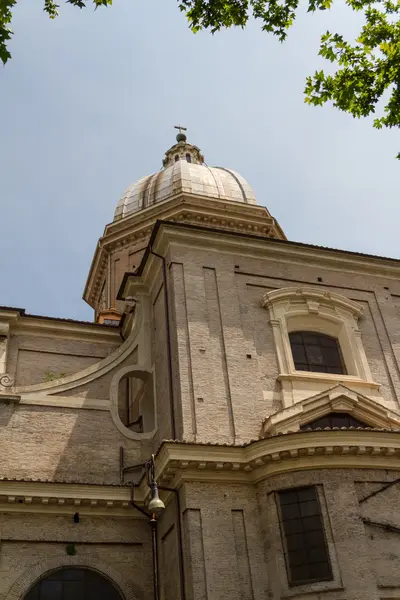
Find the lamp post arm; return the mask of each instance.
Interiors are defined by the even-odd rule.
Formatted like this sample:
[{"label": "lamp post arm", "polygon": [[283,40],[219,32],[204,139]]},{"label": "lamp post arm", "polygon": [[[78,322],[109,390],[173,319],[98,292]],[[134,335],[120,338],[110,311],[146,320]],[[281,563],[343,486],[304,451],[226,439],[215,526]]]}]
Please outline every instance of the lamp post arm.
[{"label": "lamp post arm", "polygon": [[124,466],[124,450],[123,446],[120,446],[120,481],[122,485],[124,482],[124,477],[125,473],[131,472],[141,468],[145,470],[146,476],[146,480],[149,487],[151,487],[151,484],[155,482],[155,459],[153,453],[150,460],[141,463],[137,463],[128,466]]}]

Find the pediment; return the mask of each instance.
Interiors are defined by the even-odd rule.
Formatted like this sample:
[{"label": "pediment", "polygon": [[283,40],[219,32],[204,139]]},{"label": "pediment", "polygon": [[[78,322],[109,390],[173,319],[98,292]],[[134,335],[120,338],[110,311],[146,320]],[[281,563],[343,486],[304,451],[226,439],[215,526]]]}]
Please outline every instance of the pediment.
[{"label": "pediment", "polygon": [[311,397],[305,399],[291,406],[268,417],[263,424],[263,436],[273,435],[279,433],[286,433],[290,431],[297,431],[303,426],[330,413],[347,413],[370,427],[386,429],[400,429],[400,415],[388,409],[376,400],[359,393],[342,384],[340,384]]}]

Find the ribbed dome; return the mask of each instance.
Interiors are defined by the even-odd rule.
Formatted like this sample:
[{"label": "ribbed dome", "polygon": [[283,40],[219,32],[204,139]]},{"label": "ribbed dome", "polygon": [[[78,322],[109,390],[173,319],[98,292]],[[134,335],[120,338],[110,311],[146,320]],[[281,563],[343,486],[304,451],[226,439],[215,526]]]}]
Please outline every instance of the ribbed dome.
[{"label": "ribbed dome", "polygon": [[167,151],[163,164],[164,168],[157,173],[144,177],[129,187],[118,203],[115,213],[114,220],[118,220],[143,209],[181,194],[193,195],[252,204],[256,204],[256,199],[253,191],[245,179],[234,171],[220,167],[208,167],[205,163],[199,149],[182,139]]}]

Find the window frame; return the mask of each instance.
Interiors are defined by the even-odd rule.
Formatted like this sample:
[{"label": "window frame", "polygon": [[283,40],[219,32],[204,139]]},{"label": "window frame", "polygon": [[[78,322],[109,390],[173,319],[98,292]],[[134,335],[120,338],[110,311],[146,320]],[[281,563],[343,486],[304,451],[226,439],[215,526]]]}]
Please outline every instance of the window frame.
[{"label": "window frame", "polygon": [[[139,441],[152,439],[158,430],[158,422],[156,392],[156,386],[154,373],[154,369],[139,365],[123,367],[115,373],[111,381],[110,388],[110,410],[112,419],[115,425],[124,436],[131,439]],[[146,386],[148,383],[148,391],[151,396],[149,405],[152,409],[153,429],[140,432],[133,431],[126,426],[121,419],[119,408],[119,388],[120,382],[126,375],[135,377],[142,380]],[[146,417],[142,412],[143,420],[143,428],[146,429]]]},{"label": "window frame", "polygon": [[57,586],[59,591],[56,595],[62,599],[67,596],[71,596],[71,590],[67,591],[69,586],[71,589],[71,584],[78,584],[79,592],[83,591],[86,597],[89,587],[89,595],[94,596],[94,590],[98,594],[96,587],[107,585],[104,596],[105,597],[113,596],[113,600],[124,600],[120,591],[109,578],[102,573],[88,567],[71,565],[61,567],[46,573],[37,580],[33,584],[23,597],[26,600],[40,600],[43,592],[43,587]]},{"label": "window frame", "polygon": [[[283,552],[287,579],[289,587],[294,587],[330,581],[334,581],[334,572],[330,554],[323,514],[321,508],[321,504],[319,496],[319,490],[317,485],[305,485],[291,488],[286,488],[279,490],[274,493],[278,517],[282,548]],[[284,526],[284,519],[282,513],[281,494],[293,492],[297,492],[311,488],[315,494],[315,499],[318,509],[318,514],[312,516],[318,516],[320,520],[320,527],[323,537],[324,546],[326,554],[326,561],[330,574],[325,577],[312,578],[293,581],[287,542],[287,535]]]},{"label": "window frame", "polygon": [[[361,333],[358,327],[358,322],[363,312],[362,306],[350,299],[335,293],[307,287],[289,287],[272,290],[263,295],[261,301],[261,306],[269,311],[271,325],[274,337],[279,369],[278,379],[323,381],[335,383],[348,381],[365,383],[373,389],[380,387],[373,381],[361,339]],[[300,330],[321,333],[338,339],[342,354],[347,374],[322,373],[311,371],[296,371],[294,363],[288,333]]]}]

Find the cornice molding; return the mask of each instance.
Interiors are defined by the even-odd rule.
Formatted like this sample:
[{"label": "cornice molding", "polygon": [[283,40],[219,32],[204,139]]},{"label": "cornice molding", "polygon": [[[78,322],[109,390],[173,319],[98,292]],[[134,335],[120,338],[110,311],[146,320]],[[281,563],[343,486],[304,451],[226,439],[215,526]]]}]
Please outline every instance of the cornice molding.
[{"label": "cornice molding", "polygon": [[276,436],[251,443],[243,447],[184,444],[169,442],[163,444],[157,457],[156,477],[174,488],[186,481],[256,484],[270,476],[302,470],[336,468],[400,470],[400,432],[392,432],[364,429],[309,431]]},{"label": "cornice molding", "polygon": [[107,267],[109,254],[130,245],[147,243],[150,238],[155,222],[161,219],[194,225],[199,225],[240,233],[248,232],[263,237],[286,239],[285,235],[278,224],[265,207],[237,202],[201,196],[180,194],[163,202],[156,204],[106,226],[104,234],[98,243],[89,273],[83,296],[84,300],[94,307],[100,293]]},{"label": "cornice molding", "polygon": [[297,286],[299,287],[288,287],[270,291],[263,295],[260,306],[268,308],[273,312],[276,304],[284,302],[297,301],[300,299],[307,303],[310,312],[318,312],[319,304],[326,303],[333,308],[340,308],[346,310],[351,313],[356,320],[363,314],[363,307],[356,302],[340,294],[315,288]]},{"label": "cornice molding", "polygon": [[[212,247],[229,254],[239,252],[245,256],[276,262],[277,260],[291,264],[295,263],[303,266],[310,263],[334,270],[340,270],[360,274],[367,273],[384,278],[399,279],[400,275],[400,260],[390,259],[382,257],[363,255],[342,250],[319,247],[285,240],[270,239],[261,236],[247,235],[232,235],[228,232],[218,231],[218,240],[214,239],[216,232],[209,228],[176,226],[172,223],[161,223],[157,236],[157,240],[166,236],[177,243],[194,247],[209,248],[212,241]],[[248,274],[257,277],[258,272]]]},{"label": "cornice molding", "polygon": [[78,339],[81,341],[94,341],[97,343],[117,343],[120,341],[119,332],[114,328],[105,326],[103,327],[97,324],[79,322],[71,320],[66,320],[48,317],[33,316],[21,314],[21,312],[8,310],[0,310],[0,334],[47,336],[55,337],[65,339]]},{"label": "cornice molding", "polygon": [[32,399],[38,395],[49,395],[53,396],[57,394],[63,395],[63,392],[67,391],[88,383],[106,374],[122,363],[132,352],[136,346],[136,337],[142,322],[142,310],[140,304],[136,313],[135,322],[128,338],[113,352],[105,358],[83,370],[52,382],[37,384],[29,386],[23,386],[12,388],[8,388],[7,394],[12,390],[12,393],[20,395],[23,402],[26,399]]},{"label": "cornice molding", "polygon": [[116,343],[120,342],[119,329],[105,326],[104,328],[97,324],[93,323],[93,325],[51,320],[52,319],[37,319],[23,316],[17,324],[12,329],[13,334],[22,335],[46,336],[77,339],[81,341],[94,341],[97,343]]},{"label": "cornice molding", "polygon": [[[244,446],[207,445],[164,441],[156,458],[156,479],[159,484],[178,489],[184,482],[234,483],[252,485],[275,475],[305,470],[326,469],[371,469],[400,470],[400,433],[380,430],[350,428],[345,430],[330,430],[301,432],[276,436],[252,442]],[[83,514],[112,515],[139,518],[140,514],[132,509],[130,502],[130,490],[128,486],[117,486],[53,482],[0,480],[0,512],[32,512],[62,514],[72,514],[77,511]],[[135,490],[135,502],[144,506],[149,495],[149,490],[143,478]]]},{"label": "cornice molding", "polygon": [[[21,396],[14,396],[19,399],[13,402],[23,405],[47,406],[61,408],[69,408],[76,409],[91,410],[110,411],[110,401],[107,399],[89,398],[85,398],[77,396],[47,395],[38,394],[29,396],[21,400]],[[5,401],[6,396],[0,395],[0,403]]]},{"label": "cornice molding", "polygon": [[[139,512],[132,509],[130,502],[130,488],[126,486],[116,486],[70,483],[59,483],[35,481],[22,481],[0,480],[0,512],[24,512],[66,514],[74,513],[118,516],[142,518]],[[144,492],[142,488],[138,488],[135,492],[135,501],[139,504],[143,504],[144,498]]]}]

